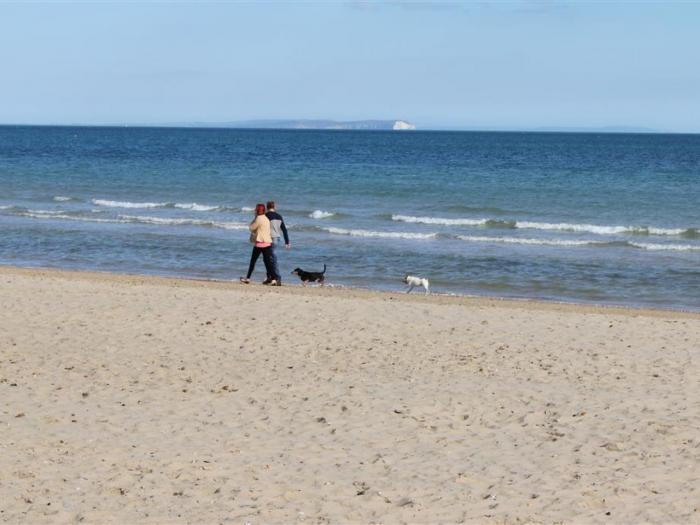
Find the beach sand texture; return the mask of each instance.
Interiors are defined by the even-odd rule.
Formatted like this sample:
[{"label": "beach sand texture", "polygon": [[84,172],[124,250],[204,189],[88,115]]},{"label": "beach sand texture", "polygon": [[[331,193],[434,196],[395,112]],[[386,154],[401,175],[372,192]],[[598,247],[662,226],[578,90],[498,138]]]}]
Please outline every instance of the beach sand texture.
[{"label": "beach sand texture", "polygon": [[272,288],[158,278],[2,268],[0,304],[0,521],[12,523],[401,523],[553,523],[700,523],[700,315],[480,299],[428,297],[338,289]]}]

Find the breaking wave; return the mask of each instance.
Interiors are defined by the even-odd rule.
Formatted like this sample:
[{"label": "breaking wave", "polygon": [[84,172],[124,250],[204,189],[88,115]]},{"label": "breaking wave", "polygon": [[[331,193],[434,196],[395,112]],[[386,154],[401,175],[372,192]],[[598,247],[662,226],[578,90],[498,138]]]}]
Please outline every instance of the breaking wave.
[{"label": "breaking wave", "polygon": [[533,239],[527,238],[505,237],[473,236],[465,236],[459,235],[457,238],[464,241],[472,242],[495,243],[517,244],[528,245],[559,246],[584,246],[594,244],[604,245],[609,243],[581,240],[569,240],[547,239]]},{"label": "breaking wave", "polygon": [[137,209],[148,208],[153,208],[166,207],[168,203],[139,202],[119,201],[115,201],[99,199],[92,199],[92,204],[99,206],[122,208],[133,208]]},{"label": "breaking wave", "polygon": [[37,219],[53,219],[68,220],[80,222],[103,223],[122,224],[129,223],[174,226],[195,226],[217,228],[229,230],[248,230],[248,225],[244,223],[216,221],[185,218],[166,218],[146,216],[124,215],[119,215],[115,218],[108,218],[94,217],[82,215],[78,212],[53,211],[39,210],[21,210],[14,213],[15,216]]},{"label": "breaking wave", "polygon": [[195,203],[176,203],[172,205],[174,208],[185,209],[195,211],[213,211],[221,209],[219,206],[215,206],[203,205]]},{"label": "breaking wave", "polygon": [[[246,206],[240,207],[220,205],[211,205],[194,202],[189,203],[169,202],[143,202],[121,201],[102,199],[92,199],[91,203],[97,206],[111,208],[134,209],[180,209],[201,212],[225,212],[246,213],[254,211],[254,207]],[[294,216],[306,217],[314,219],[324,219],[332,217],[337,217],[338,213],[321,210],[307,211],[301,210],[286,210],[286,214]],[[69,197],[57,197],[53,200],[62,202],[70,200],[79,200]]]},{"label": "breaking wave", "polygon": [[76,214],[71,214],[68,212],[58,212],[38,210],[26,210],[20,211],[14,214],[16,216],[37,219],[52,219],[69,220],[83,222],[108,223],[114,223],[123,222],[113,219],[81,216]]},{"label": "breaking wave", "polygon": [[309,218],[316,219],[323,219],[332,217],[336,215],[335,213],[321,210],[316,210],[314,211],[308,215]]},{"label": "breaking wave", "polygon": [[433,239],[437,237],[437,233],[422,233],[400,232],[377,231],[357,229],[348,229],[331,227],[329,228],[321,228],[321,230],[336,235],[344,235],[358,237],[378,238],[409,239],[420,240]]},{"label": "breaking wave", "polygon": [[641,226],[610,226],[586,224],[554,223],[549,223],[522,221],[516,221],[515,228],[534,229],[556,231],[563,231],[581,233],[592,233],[602,235],[629,234],[646,235],[681,235],[692,234],[693,229],[671,228],[661,228]]},{"label": "breaking wave", "polygon": [[220,210],[221,206],[214,206],[195,203],[182,203],[160,202],[142,202],[116,201],[100,199],[92,199],[92,203],[98,206],[117,208],[134,209],[172,208],[184,209],[194,211],[213,211]]},{"label": "breaking wave", "polygon": [[463,241],[471,242],[490,243],[499,243],[525,245],[532,245],[562,247],[584,246],[599,247],[627,247],[657,251],[665,250],[672,251],[700,251],[700,245],[676,244],[642,243],[624,241],[608,242],[604,241],[584,240],[548,239],[540,239],[509,237],[469,236],[464,236],[460,235],[456,237]]},{"label": "breaking wave", "polygon": [[682,236],[691,238],[700,236],[697,228],[663,228],[643,226],[614,226],[568,223],[554,223],[478,218],[480,219],[462,218],[454,219],[448,218],[399,215],[391,215],[392,220],[401,222],[453,226],[471,226],[510,229],[530,229],[550,231],[557,231],[579,233],[592,233],[600,235],[617,235],[621,234]]},{"label": "breaking wave", "polygon": [[416,223],[436,225],[465,226],[486,226],[504,228],[516,228],[516,221],[512,221],[493,219],[468,219],[466,218],[454,219],[434,217],[418,217],[402,215],[392,215],[391,218],[393,221],[397,221],[409,223]]},{"label": "breaking wave", "polygon": [[230,230],[248,230],[248,225],[244,223],[225,222],[183,218],[165,218],[146,216],[119,215],[120,222],[129,222],[145,224],[165,225],[174,226],[183,225],[198,226],[220,228]]},{"label": "breaking wave", "polygon": [[700,246],[695,245],[679,244],[664,244],[646,243],[642,243],[630,242],[629,244],[634,247],[648,250],[659,251],[700,251]]}]

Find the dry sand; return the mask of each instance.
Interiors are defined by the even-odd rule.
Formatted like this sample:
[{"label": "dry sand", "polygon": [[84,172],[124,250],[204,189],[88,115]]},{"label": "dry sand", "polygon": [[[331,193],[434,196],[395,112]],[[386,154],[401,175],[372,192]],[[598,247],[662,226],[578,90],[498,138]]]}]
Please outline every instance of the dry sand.
[{"label": "dry sand", "polygon": [[2,268],[0,272],[0,521],[15,523],[283,523],[456,522],[483,523],[699,523],[700,519],[700,315],[458,298],[423,297],[359,291],[264,287],[158,278]]}]

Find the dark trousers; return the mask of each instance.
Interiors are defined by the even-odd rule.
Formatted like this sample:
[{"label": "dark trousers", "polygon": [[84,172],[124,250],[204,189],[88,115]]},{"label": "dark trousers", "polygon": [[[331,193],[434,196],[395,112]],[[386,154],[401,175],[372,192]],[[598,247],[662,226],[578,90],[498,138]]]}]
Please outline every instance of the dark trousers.
[{"label": "dark trousers", "polygon": [[279,272],[278,260],[276,252],[276,248],[278,244],[280,244],[278,239],[273,239],[272,245],[270,246],[271,252],[271,266],[272,272],[268,271],[268,279],[272,279],[281,280],[281,276]]},{"label": "dark trousers", "polygon": [[263,260],[268,278],[279,279],[280,277],[276,272],[273,265],[273,252],[272,247],[261,248],[253,246],[247,277],[249,280],[253,272],[257,261],[261,253],[263,256]]}]

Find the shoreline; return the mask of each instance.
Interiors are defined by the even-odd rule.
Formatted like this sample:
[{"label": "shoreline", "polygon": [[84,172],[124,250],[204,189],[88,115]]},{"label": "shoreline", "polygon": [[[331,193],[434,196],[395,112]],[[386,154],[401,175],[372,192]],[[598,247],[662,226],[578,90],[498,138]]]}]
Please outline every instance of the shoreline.
[{"label": "shoreline", "polygon": [[[281,287],[274,288],[277,293],[302,293],[306,292],[323,296],[356,297],[404,301],[417,301],[432,304],[447,304],[477,307],[490,306],[504,306],[512,308],[534,308],[544,310],[557,310],[584,313],[611,313],[636,316],[700,318],[700,311],[680,308],[654,308],[646,306],[637,306],[610,304],[585,303],[529,298],[502,297],[498,296],[437,293],[426,295],[419,291],[409,295],[399,290],[395,291],[340,285],[313,286],[305,287],[299,284],[285,284]],[[255,283],[244,285],[235,280],[209,279],[205,278],[91,270],[78,270],[53,267],[29,267],[0,264],[0,275],[5,274],[45,275],[51,277],[75,278],[89,280],[110,280],[127,283],[134,281],[144,284],[148,281],[154,284],[187,286],[208,286],[239,289],[266,290],[271,288]]]}]

